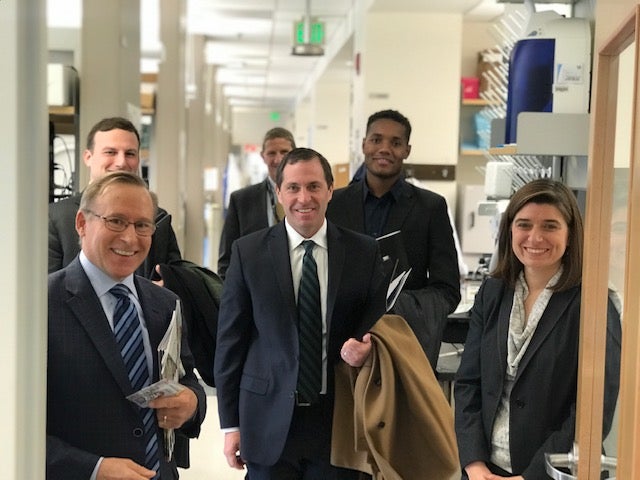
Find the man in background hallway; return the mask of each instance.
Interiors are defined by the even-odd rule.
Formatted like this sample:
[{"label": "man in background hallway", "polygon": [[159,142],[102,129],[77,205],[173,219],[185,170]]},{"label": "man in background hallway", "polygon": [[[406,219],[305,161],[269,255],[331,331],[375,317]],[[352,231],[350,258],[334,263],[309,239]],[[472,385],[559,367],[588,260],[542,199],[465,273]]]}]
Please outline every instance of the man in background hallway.
[{"label": "man in background hallway", "polygon": [[409,120],[399,112],[392,110],[384,110],[371,115],[367,122],[366,135],[362,142],[365,170],[364,177],[344,188],[335,191],[327,211],[327,218],[335,224],[377,237],[399,230],[402,243],[411,272],[391,312],[402,316],[411,327],[422,346],[434,370],[437,364],[441,340],[448,314],[454,311],[461,299],[457,255],[445,199],[436,193],[415,186],[405,181],[402,166],[411,151],[410,139],[411,127]]},{"label": "man in background hallway", "polygon": [[[140,161],[140,137],[136,128],[129,120],[119,117],[109,117],[101,120],[93,126],[87,137],[86,149],[83,154],[83,161],[89,169],[89,184],[108,172],[120,170],[135,173],[139,173]],[[66,266],[76,257],[80,250],[78,235],[75,229],[75,218],[80,204],[81,192],[72,196],[49,205],[48,246],[48,272],[52,273]],[[155,219],[156,227],[148,256],[135,273],[148,278],[154,277],[156,265],[182,259],[181,255],[171,223],[171,215],[159,207]]]},{"label": "man in background hallway", "polygon": [[242,236],[273,225],[282,220],[282,214],[275,192],[275,181],[276,171],[283,157],[289,152],[296,147],[293,135],[290,131],[280,127],[271,128],[265,135],[262,144],[261,156],[268,169],[268,176],[263,182],[243,188],[232,193],[220,239],[217,272],[223,279],[228,268],[231,254],[231,246],[234,240]]}]

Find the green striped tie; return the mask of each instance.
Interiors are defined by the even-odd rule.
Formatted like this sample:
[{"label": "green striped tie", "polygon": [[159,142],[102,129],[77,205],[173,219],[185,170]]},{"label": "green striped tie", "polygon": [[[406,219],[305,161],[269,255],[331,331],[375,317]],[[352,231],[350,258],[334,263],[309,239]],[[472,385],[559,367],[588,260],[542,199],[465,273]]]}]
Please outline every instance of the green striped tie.
[{"label": "green striped tie", "polygon": [[301,243],[305,250],[302,267],[302,273],[298,293],[299,333],[299,344],[300,354],[298,384],[299,401],[312,403],[317,401],[322,385],[322,318],[320,300],[320,290],[317,272],[317,266],[312,254],[315,243],[310,240],[306,240]]}]

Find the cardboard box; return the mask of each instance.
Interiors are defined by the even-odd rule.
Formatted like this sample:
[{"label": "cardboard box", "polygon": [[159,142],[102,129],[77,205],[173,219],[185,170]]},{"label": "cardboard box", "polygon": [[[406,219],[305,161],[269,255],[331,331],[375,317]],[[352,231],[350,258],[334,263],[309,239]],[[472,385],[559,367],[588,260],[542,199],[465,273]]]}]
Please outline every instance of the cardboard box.
[{"label": "cardboard box", "polygon": [[491,83],[493,82],[486,74],[486,72],[492,71],[499,77],[497,67],[503,63],[502,52],[496,48],[491,48],[480,51],[478,55],[477,75],[480,80],[479,83],[479,92],[481,93],[485,92],[491,88]]},{"label": "cardboard box", "polygon": [[141,92],[140,97],[140,108],[143,110],[153,110],[155,106],[155,93],[151,93]]},{"label": "cardboard box", "polygon": [[49,106],[68,106],[73,104],[73,84],[74,72],[73,67],[61,64],[47,64],[47,100]]},{"label": "cardboard box", "polygon": [[346,186],[349,184],[350,178],[349,174],[350,170],[348,163],[343,163],[339,164],[332,164],[332,171],[334,178],[334,188],[341,188]]}]

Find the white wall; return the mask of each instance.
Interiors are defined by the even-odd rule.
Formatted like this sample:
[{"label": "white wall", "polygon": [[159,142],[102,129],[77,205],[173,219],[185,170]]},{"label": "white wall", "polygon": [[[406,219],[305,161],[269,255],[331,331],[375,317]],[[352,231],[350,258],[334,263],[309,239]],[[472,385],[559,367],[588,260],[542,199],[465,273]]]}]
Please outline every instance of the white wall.
[{"label": "white wall", "polygon": [[276,127],[283,127],[292,130],[291,120],[287,115],[283,114],[278,121],[274,121],[270,116],[271,112],[268,110],[253,110],[249,111],[240,109],[234,109],[232,113],[232,144],[235,145],[255,144],[260,146],[265,133],[270,129]]},{"label": "white wall", "polygon": [[411,120],[413,131],[411,140],[412,152],[409,161],[413,163],[457,164],[460,73],[460,62],[462,39],[462,14],[437,14],[393,13],[371,13],[367,16],[365,49],[362,58],[365,87],[365,116],[385,108],[397,109]]},{"label": "white wall", "polygon": [[321,79],[316,88],[316,100],[314,128],[314,143],[313,148],[325,156],[331,164],[342,163],[348,163],[350,158],[349,145],[350,83]]},{"label": "white wall", "polygon": [[3,413],[0,461],[3,479],[41,479],[45,477],[46,373],[47,302],[46,277],[46,242],[48,174],[47,169],[46,44],[45,5],[43,0],[22,0],[11,2],[0,2],[0,61],[4,71],[0,79],[0,103],[2,110],[0,121],[0,203],[3,207],[3,222],[0,237],[0,262],[3,270],[0,279],[0,304],[2,308],[2,320],[0,324],[0,361],[4,388],[0,394],[0,409]]}]

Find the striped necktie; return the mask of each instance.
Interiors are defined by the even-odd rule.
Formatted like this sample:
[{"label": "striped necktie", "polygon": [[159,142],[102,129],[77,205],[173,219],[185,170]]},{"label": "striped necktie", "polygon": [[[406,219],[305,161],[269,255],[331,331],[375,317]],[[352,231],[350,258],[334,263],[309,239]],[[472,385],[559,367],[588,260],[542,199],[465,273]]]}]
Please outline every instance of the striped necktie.
[{"label": "striped necktie", "polygon": [[305,250],[298,293],[299,337],[300,359],[298,381],[298,393],[303,402],[316,402],[322,386],[322,318],[320,300],[320,290],[317,272],[317,266],[312,254],[315,243],[310,240],[306,240],[301,243]]},{"label": "striped necktie", "polygon": [[[130,290],[124,284],[117,284],[108,291],[116,297],[117,301],[114,313],[113,322],[114,334],[122,356],[133,390],[137,391],[150,384],[150,380],[144,348],[140,323],[136,307],[129,297]],[[145,459],[145,466],[159,473],[153,479],[160,479],[159,466],[160,462],[157,431],[154,419],[154,410],[149,408],[141,408],[140,413],[144,427]]]}]

